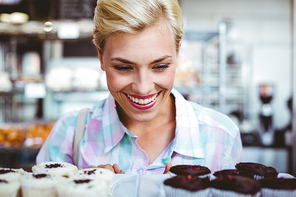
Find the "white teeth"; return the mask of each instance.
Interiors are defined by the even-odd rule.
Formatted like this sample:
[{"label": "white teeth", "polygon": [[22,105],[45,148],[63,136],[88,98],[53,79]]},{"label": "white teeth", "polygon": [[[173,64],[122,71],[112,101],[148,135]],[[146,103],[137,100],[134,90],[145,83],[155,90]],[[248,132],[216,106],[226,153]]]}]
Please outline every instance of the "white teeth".
[{"label": "white teeth", "polygon": [[157,96],[157,94],[153,96],[148,99],[141,99],[135,98],[129,95],[128,96],[129,99],[131,100],[135,103],[142,104],[147,104],[155,100],[156,96]]}]

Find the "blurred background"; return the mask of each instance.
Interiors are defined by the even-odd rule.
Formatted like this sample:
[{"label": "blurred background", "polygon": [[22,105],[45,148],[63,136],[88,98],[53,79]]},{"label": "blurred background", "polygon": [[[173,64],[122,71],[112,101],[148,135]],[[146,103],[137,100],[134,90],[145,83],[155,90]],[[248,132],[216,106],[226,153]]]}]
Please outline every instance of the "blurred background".
[{"label": "blurred background", "polygon": [[[275,168],[280,172],[296,175],[296,148],[293,142],[293,114],[293,95],[296,96],[294,45],[294,0],[178,0],[183,10],[184,26],[184,35],[180,53],[178,70],[175,82],[175,86],[187,99],[217,110],[230,116],[240,129],[244,148],[244,160],[261,163]],[[0,167],[21,167],[28,170],[35,164],[35,157],[57,119],[67,112],[93,106],[98,101],[108,96],[105,75],[101,70],[95,47],[92,43],[93,11],[97,0],[0,0]]]}]

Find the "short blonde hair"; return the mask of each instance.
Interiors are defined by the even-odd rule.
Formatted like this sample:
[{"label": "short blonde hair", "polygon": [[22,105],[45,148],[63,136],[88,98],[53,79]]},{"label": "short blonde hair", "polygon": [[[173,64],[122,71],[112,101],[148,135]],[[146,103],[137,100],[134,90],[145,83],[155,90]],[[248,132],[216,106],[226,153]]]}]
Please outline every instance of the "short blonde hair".
[{"label": "short blonde hair", "polygon": [[98,0],[97,5],[95,9],[94,22],[95,26],[93,34],[93,42],[99,49],[100,54],[103,54],[104,47],[106,38],[110,35],[114,33],[129,33],[133,34],[155,24],[162,16],[170,27],[173,34],[176,46],[176,50],[179,51],[179,45],[183,35],[183,25],[182,14],[181,9],[179,5],[178,0]]}]

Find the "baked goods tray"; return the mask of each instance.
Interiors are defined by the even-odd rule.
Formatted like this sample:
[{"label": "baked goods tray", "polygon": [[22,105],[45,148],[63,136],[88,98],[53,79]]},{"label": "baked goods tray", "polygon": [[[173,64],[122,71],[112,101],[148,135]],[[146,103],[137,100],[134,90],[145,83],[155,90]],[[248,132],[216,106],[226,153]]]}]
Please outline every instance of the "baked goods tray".
[{"label": "baked goods tray", "polygon": [[[163,189],[162,186],[163,181],[171,177],[170,176],[169,174],[153,175],[134,175],[116,174],[114,177],[109,197],[165,197],[165,194]],[[295,177],[289,174],[285,173],[279,173],[278,177],[289,178],[295,178]]]}]

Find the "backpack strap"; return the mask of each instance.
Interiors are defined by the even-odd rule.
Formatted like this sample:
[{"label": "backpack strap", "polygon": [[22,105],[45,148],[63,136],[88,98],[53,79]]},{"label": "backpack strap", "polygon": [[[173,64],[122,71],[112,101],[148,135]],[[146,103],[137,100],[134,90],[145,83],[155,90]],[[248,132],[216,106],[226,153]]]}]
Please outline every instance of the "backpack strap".
[{"label": "backpack strap", "polygon": [[79,144],[83,136],[85,128],[86,118],[87,114],[89,110],[89,108],[85,108],[85,109],[80,110],[78,116],[76,125],[76,129],[74,133],[74,138],[73,143],[74,141],[73,148],[73,161],[76,166],[78,165],[79,146]]}]

